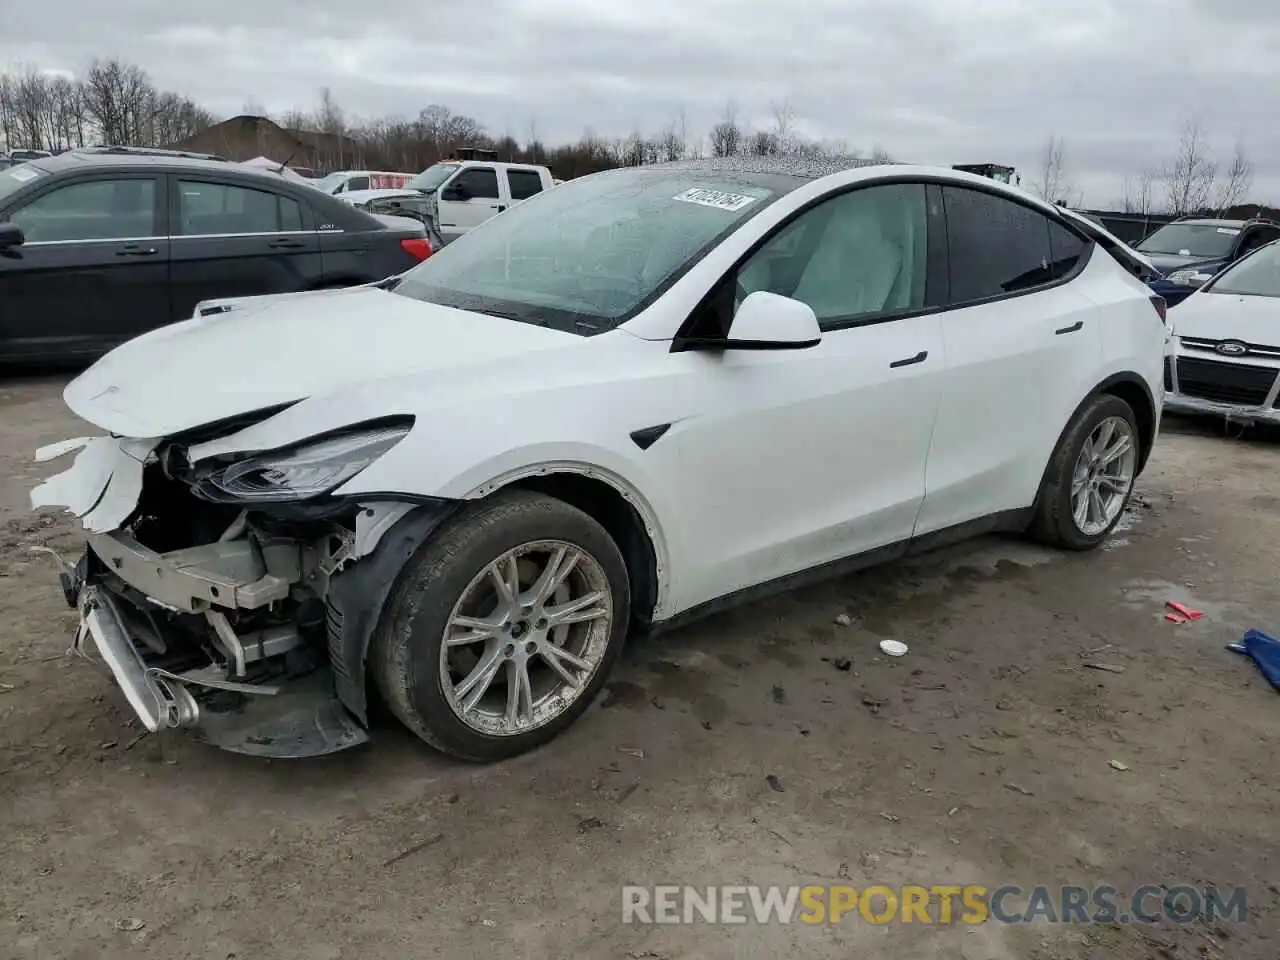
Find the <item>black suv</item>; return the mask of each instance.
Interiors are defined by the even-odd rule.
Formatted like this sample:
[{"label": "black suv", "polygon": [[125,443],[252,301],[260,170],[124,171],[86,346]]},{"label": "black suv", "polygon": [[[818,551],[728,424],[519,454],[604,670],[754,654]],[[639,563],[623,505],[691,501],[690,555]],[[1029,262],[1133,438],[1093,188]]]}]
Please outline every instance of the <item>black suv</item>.
[{"label": "black suv", "polygon": [[196,304],[204,299],[284,293],[373,282],[406,271],[432,253],[423,225],[410,220],[368,214],[303,183],[206,155],[123,148],[78,150],[0,170],[0,362],[89,359],[140,333],[191,316]]}]

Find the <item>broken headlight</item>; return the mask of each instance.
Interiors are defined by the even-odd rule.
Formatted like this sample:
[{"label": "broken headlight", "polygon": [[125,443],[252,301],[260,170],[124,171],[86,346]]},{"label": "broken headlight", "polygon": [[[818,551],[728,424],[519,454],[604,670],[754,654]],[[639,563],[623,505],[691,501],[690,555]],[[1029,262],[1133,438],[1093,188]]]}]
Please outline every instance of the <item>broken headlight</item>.
[{"label": "broken headlight", "polygon": [[204,498],[222,501],[289,502],[310,499],[330,492],[349,480],[389,450],[409,432],[411,424],[364,429],[309,442],[287,449],[268,452],[216,467],[198,480],[196,490]]}]

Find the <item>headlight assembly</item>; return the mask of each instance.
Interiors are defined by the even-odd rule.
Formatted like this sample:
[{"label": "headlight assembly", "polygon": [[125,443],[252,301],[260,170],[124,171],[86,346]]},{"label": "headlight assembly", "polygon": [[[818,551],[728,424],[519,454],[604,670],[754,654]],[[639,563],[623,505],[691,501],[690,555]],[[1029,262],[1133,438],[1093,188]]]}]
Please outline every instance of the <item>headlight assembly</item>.
[{"label": "headlight assembly", "polygon": [[411,430],[411,423],[356,430],[276,451],[271,451],[219,466],[198,478],[195,489],[200,496],[210,500],[241,502],[291,502],[305,500],[331,492],[370,465],[400,441]]}]

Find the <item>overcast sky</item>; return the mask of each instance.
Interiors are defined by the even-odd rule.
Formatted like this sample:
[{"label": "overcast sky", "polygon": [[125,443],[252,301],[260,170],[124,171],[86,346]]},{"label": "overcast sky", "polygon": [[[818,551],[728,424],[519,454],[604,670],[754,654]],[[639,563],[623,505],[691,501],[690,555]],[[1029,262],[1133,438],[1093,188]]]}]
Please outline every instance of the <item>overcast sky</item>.
[{"label": "overcast sky", "polygon": [[1106,206],[1120,197],[1124,178],[1161,164],[1175,151],[1180,128],[1191,118],[1201,119],[1223,166],[1240,138],[1256,166],[1254,198],[1276,202],[1280,193],[1280,3],[1275,0],[611,0],[467,0],[458,4],[425,0],[111,0],[59,0],[53,3],[0,0],[0,63],[76,72],[93,56],[119,56],[143,66],[158,85],[189,95],[226,117],[254,101],[274,112],[313,105],[323,84],[352,118],[395,114],[410,117],[431,102],[473,115],[493,134],[527,138],[532,122],[543,141],[577,139],[587,126],[607,136],[662,129],[683,109],[691,135],[704,134],[733,99],[744,122],[767,127],[771,102],[789,101],[801,132],[868,150],[879,145],[901,159],[946,163],[999,161],[1017,166],[1029,184],[1047,136],[1064,137],[1067,173],[1091,206]]}]

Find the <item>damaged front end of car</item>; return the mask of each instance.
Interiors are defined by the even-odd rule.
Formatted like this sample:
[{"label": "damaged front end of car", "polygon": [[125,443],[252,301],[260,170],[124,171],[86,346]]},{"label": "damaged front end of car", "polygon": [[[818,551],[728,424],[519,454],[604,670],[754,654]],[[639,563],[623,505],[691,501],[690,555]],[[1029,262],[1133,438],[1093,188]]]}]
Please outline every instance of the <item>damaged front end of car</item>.
[{"label": "damaged front end of car", "polygon": [[64,595],[82,616],[73,651],[106,665],[147,731],[187,727],[208,743],[234,752],[273,757],[306,757],[335,752],[367,741],[363,660],[383,604],[400,567],[452,508],[449,502],[344,497],[333,492],[402,439],[412,427],[411,417],[358,424],[281,450],[201,457],[201,447],[244,426],[225,424],[154,442],[109,436],[69,441],[39,450],[37,461],[79,452],[72,468],[43,482],[32,494],[33,508],[60,506],[80,517],[88,535],[85,552],[73,565],[59,558]]}]

